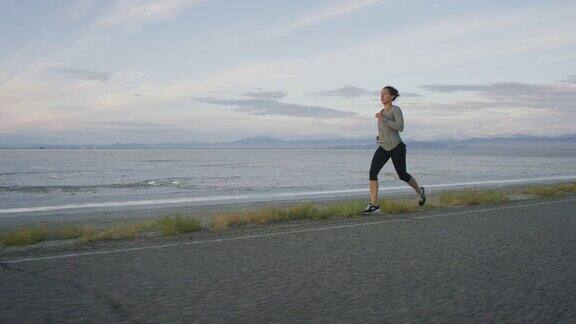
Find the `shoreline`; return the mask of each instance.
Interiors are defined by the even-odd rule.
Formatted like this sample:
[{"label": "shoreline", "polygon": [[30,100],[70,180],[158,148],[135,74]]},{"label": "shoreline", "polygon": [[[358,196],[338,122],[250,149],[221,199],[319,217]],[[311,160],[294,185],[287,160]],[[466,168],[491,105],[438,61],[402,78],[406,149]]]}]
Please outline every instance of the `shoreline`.
[{"label": "shoreline", "polygon": [[[360,188],[335,189],[277,192],[240,192],[228,194],[219,194],[199,196],[190,196],[185,193],[175,193],[172,197],[165,194],[127,197],[123,200],[77,200],[67,204],[61,198],[57,204],[51,203],[47,200],[40,204],[36,203],[30,206],[26,206],[10,204],[0,209],[0,219],[5,219],[22,216],[69,214],[99,211],[106,212],[125,211],[136,209],[142,210],[149,209],[159,209],[189,207],[203,207],[233,204],[238,205],[244,204],[259,203],[318,200],[344,199],[369,196],[368,186]],[[498,180],[490,180],[423,184],[427,188],[433,191],[442,190],[458,190],[472,187],[481,189],[498,188],[504,186],[519,185],[547,184],[576,181],[576,173],[563,175],[529,178]],[[398,181],[392,186],[380,186],[380,192],[382,196],[402,194],[412,192],[412,188]]]},{"label": "shoreline", "polygon": [[[192,204],[156,204],[128,206],[113,206],[98,208],[68,208],[60,209],[56,208],[44,210],[12,213],[8,212],[0,213],[0,232],[23,226],[64,224],[101,226],[147,220],[179,214],[184,214],[196,218],[203,223],[209,222],[215,214],[254,211],[265,207],[286,208],[304,203],[312,203],[318,206],[326,206],[338,202],[364,199],[368,201],[369,193],[367,188],[352,193],[348,190],[346,195],[318,195],[314,192],[310,192],[306,195],[300,196],[293,194],[276,194],[276,199],[263,199],[252,201],[229,201],[214,199],[214,203],[198,205]],[[425,186],[429,198],[437,196],[444,192],[458,191],[470,189],[485,190],[503,190],[508,194],[531,187],[567,183],[573,182],[575,178],[569,177],[549,177],[543,178],[462,183]],[[417,199],[410,187],[406,185],[401,187],[384,187],[380,189],[379,198],[402,199]],[[347,190],[329,191],[332,192],[343,192]]]},{"label": "shoreline", "polygon": [[[25,226],[44,225],[77,225],[108,226],[118,224],[139,222],[178,215],[183,215],[197,219],[202,224],[206,224],[212,221],[215,215],[230,213],[240,213],[257,211],[267,207],[284,209],[303,204],[310,203],[320,208],[341,202],[345,202],[365,200],[367,205],[369,198],[369,194],[367,189],[366,192],[346,196],[312,197],[305,199],[292,199],[269,201],[235,202],[225,202],[215,205],[163,206],[157,206],[142,208],[126,208],[102,210],[97,209],[53,211],[41,213],[34,213],[7,215],[0,214],[0,233]],[[572,179],[564,181],[552,181],[532,183],[512,184],[499,184],[480,186],[459,187],[448,189],[436,189],[432,186],[427,186],[428,203],[437,198],[444,193],[471,190],[485,191],[492,190],[500,191],[509,196],[511,200],[534,199],[521,193],[521,192],[533,187],[558,185],[572,183]],[[413,200],[415,205],[417,197],[407,185],[404,190],[393,191],[385,194],[379,194],[379,199],[406,200]]]}]

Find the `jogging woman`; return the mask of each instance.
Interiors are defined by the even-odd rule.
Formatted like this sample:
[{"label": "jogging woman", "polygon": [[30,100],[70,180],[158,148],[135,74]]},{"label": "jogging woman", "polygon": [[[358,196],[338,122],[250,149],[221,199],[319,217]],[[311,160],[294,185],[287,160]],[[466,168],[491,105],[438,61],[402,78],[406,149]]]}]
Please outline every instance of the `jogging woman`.
[{"label": "jogging woman", "polygon": [[385,86],[381,92],[381,102],[384,108],[374,116],[378,119],[378,125],[379,135],[377,138],[378,147],[373,156],[369,173],[370,203],[363,212],[365,215],[379,212],[380,208],[378,204],[378,180],[377,176],[384,165],[391,157],[395,169],[400,179],[410,185],[417,193],[419,199],[418,204],[422,207],[426,202],[425,189],[419,186],[415,178],[406,172],[406,146],[402,141],[399,134],[404,128],[403,114],[401,108],[391,103],[399,96],[399,92],[394,88],[390,86]]}]

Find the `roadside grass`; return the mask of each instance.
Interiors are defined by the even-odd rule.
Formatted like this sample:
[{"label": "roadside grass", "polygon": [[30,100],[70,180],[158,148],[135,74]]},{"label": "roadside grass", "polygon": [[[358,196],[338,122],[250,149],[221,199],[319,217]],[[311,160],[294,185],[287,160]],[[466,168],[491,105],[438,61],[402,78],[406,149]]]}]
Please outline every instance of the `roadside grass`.
[{"label": "roadside grass", "polygon": [[56,226],[38,225],[40,226],[25,227],[19,228],[7,233],[0,235],[0,245],[9,246],[24,246],[39,243],[45,241],[74,239],[82,237],[85,233],[85,229],[77,226],[68,225]]},{"label": "roadside grass", "polygon": [[[73,225],[51,226],[36,226],[17,229],[0,236],[0,246],[23,246],[48,241],[77,239],[83,243],[102,241],[122,240],[133,239],[146,232],[158,232],[164,236],[174,236],[199,231],[203,229],[199,221],[193,217],[182,215],[177,215],[150,221],[131,223],[124,223],[106,227],[83,226]],[[269,207],[256,211],[215,215],[211,228],[214,231],[223,231],[232,226],[238,226],[248,224],[268,224],[296,220],[319,220],[331,218],[343,218],[360,217],[366,201],[355,200],[336,203],[320,209],[311,203],[300,204],[286,209]],[[416,212],[417,208],[412,202],[383,199],[380,203],[382,210],[386,213],[395,214]]]},{"label": "roadside grass", "polygon": [[325,218],[335,217],[340,218],[351,218],[358,217],[362,216],[362,212],[367,204],[365,200],[354,200],[350,201],[346,201],[338,203],[333,204],[328,206],[322,210],[323,216]]},{"label": "roadside grass", "polygon": [[89,227],[85,227],[81,229],[80,242],[86,243],[100,241],[123,240],[136,238],[140,234],[144,232],[149,231],[153,228],[150,222],[145,222],[141,223],[133,223],[119,224],[108,227],[101,228]]},{"label": "roadside grass", "polygon": [[482,191],[474,189],[468,189],[458,192],[445,192],[440,195],[439,200],[441,206],[464,206],[479,205],[483,204],[490,203],[504,202],[509,200],[509,198],[505,193],[498,191],[490,190]]},{"label": "roadside grass", "polygon": [[77,239],[82,243],[87,243],[101,241],[124,240],[136,238],[141,234],[147,232],[158,232],[162,235],[167,236],[171,236],[178,235],[200,230],[201,228],[200,224],[197,220],[190,217],[185,217],[177,214],[175,217],[167,217],[151,221],[118,224],[111,226],[103,227],[71,225],[53,226],[36,226],[19,228],[9,232],[0,235],[0,246],[24,246],[39,243],[45,241],[68,240]]},{"label": "roadside grass", "polygon": [[50,232],[48,226],[33,226],[35,227],[20,228],[13,231],[5,234],[0,237],[0,244],[7,246],[22,246],[29,245],[41,242],[47,240],[49,236]]},{"label": "roadside grass", "polygon": [[78,238],[82,236],[84,232],[84,228],[82,227],[70,225],[61,225],[63,226],[56,227],[51,229],[51,237],[55,239],[60,239],[65,240],[70,239],[74,239]]},{"label": "roadside grass", "polygon": [[201,230],[202,229],[199,221],[191,217],[187,217],[182,215],[177,215],[174,217],[165,217],[161,219],[157,220],[153,226],[159,230],[162,235],[167,236],[173,236],[180,235]]},{"label": "roadside grass", "polygon": [[539,198],[547,198],[563,196],[572,194],[576,194],[576,181],[571,183],[554,185],[550,186],[545,186],[533,187],[526,189],[523,193],[538,197]]},{"label": "roadside grass", "polygon": [[[267,224],[297,220],[320,220],[332,218],[348,218],[361,217],[366,204],[366,200],[351,200],[336,203],[320,208],[311,203],[305,203],[284,209],[269,207],[254,211],[219,214],[214,216],[210,225],[204,226],[194,217],[180,214],[148,221],[128,223],[124,223],[103,227],[71,225],[52,226],[42,225],[18,228],[12,231],[0,234],[0,246],[24,246],[48,241],[77,239],[80,243],[86,243],[102,241],[134,239],[144,233],[158,233],[163,236],[174,236],[204,230],[208,230],[216,232],[224,231],[230,228],[250,224]],[[460,191],[444,192],[427,202],[425,209],[441,208],[455,206],[467,206],[509,201],[509,196],[502,191],[468,189]],[[576,182],[573,183],[533,187],[524,190],[523,193],[540,198],[545,198],[576,194]],[[413,200],[400,200],[382,199],[379,203],[383,212],[389,214],[400,214],[413,213],[422,208],[417,206]]]},{"label": "roadside grass", "polygon": [[271,207],[267,207],[257,211],[244,212],[238,213],[228,213],[216,215],[213,220],[212,227],[211,227],[213,231],[222,231],[232,226],[236,226],[248,224],[267,224],[280,222],[284,221],[306,219],[322,219],[327,217],[327,215],[313,205],[314,204],[301,204],[290,208],[286,210]]},{"label": "roadside grass", "polygon": [[[324,208],[317,208],[312,203],[301,204],[285,210],[274,208],[265,208],[256,212],[231,213],[215,215],[211,229],[214,231],[223,231],[233,226],[239,226],[249,224],[267,224],[295,220],[301,220],[305,219],[312,220],[319,220],[331,218],[350,218],[362,216],[362,212],[366,205],[365,201],[356,200],[338,203],[330,205]],[[394,214],[409,213],[415,212],[418,208],[412,202],[383,199],[380,202],[381,209],[386,213]]]}]

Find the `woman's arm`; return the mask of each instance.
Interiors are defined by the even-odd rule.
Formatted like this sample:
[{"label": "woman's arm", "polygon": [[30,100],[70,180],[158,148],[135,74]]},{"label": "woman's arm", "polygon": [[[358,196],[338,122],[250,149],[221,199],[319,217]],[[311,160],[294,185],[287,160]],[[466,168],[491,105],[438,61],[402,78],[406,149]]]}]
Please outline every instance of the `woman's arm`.
[{"label": "woman's arm", "polygon": [[404,127],[404,122],[403,115],[401,110],[398,106],[394,111],[393,114],[395,121],[385,118],[382,119],[382,122],[388,127],[394,130],[399,132],[403,131]]}]

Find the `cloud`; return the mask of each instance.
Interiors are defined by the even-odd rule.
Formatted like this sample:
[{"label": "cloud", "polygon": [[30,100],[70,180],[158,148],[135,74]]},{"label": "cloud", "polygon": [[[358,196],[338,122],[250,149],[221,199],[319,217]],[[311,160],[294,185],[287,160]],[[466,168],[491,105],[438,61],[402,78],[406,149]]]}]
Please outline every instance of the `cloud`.
[{"label": "cloud", "polygon": [[172,126],[167,124],[161,123],[155,123],[135,122],[97,122],[92,124],[105,126],[109,126],[127,128],[164,128]]},{"label": "cloud", "polygon": [[102,17],[95,23],[95,27],[107,29],[119,26],[125,26],[136,27],[149,22],[166,20],[175,16],[183,10],[190,6],[199,2],[199,0],[164,0],[160,1],[154,0],[122,0],[113,5],[107,14]]},{"label": "cloud", "polygon": [[87,70],[82,69],[62,68],[56,68],[55,71],[63,73],[69,77],[74,78],[86,80],[96,80],[102,82],[107,81],[111,79],[111,75],[108,73],[98,72]]},{"label": "cloud", "polygon": [[[422,111],[430,111],[422,117],[438,117],[436,112],[443,107],[446,111],[471,113],[476,110],[485,114],[480,121],[492,116],[492,108],[507,108],[493,111],[505,114],[509,112],[530,113],[537,125],[558,127],[556,123],[545,125],[541,119],[546,107],[573,107],[574,100],[558,100],[549,93],[545,100],[529,98],[529,94],[496,98],[488,84],[459,84],[471,81],[449,79],[460,74],[462,79],[481,71],[479,67],[484,64],[504,64],[516,54],[527,61],[542,53],[556,59],[558,50],[576,44],[573,34],[564,31],[573,30],[574,20],[568,18],[570,7],[554,5],[537,10],[524,10],[520,13],[506,12],[493,16],[478,16],[476,11],[470,15],[453,19],[419,23],[392,29],[382,29],[383,35],[364,44],[303,56],[228,66],[203,74],[185,76],[177,75],[170,79],[126,80],[119,85],[117,70],[109,77],[115,82],[55,82],[42,78],[44,71],[53,67],[79,66],[69,62],[81,62],[85,51],[109,43],[84,41],[70,53],[42,51],[32,48],[31,52],[42,54],[41,64],[5,64],[27,70],[0,86],[2,132],[50,127],[73,128],[85,120],[102,120],[113,115],[119,119],[125,117],[146,121],[151,112],[156,120],[168,120],[183,124],[195,122],[194,127],[213,130],[226,136],[239,129],[223,124],[219,109],[206,109],[209,104],[197,103],[193,110],[178,110],[189,103],[189,96],[193,93],[195,97],[211,97],[230,89],[247,92],[245,99],[261,99],[250,107],[248,102],[227,105],[256,115],[294,115],[281,113],[277,105],[288,105],[281,102],[281,91],[248,91],[260,86],[270,89],[284,89],[290,94],[292,102],[301,102],[291,97],[307,93],[311,89],[340,90],[353,79],[361,85],[378,90],[380,76],[375,71],[386,71],[386,78],[413,86],[414,80],[427,80],[419,83],[435,83],[439,76],[457,86],[477,86],[466,89],[447,88],[450,92],[431,91],[442,94],[429,97],[434,102],[422,103]],[[350,118],[321,120],[310,118],[286,126],[286,133],[298,134],[313,128],[320,133],[340,129]],[[287,119],[264,116],[259,119],[247,114],[251,121],[242,131],[249,132],[260,132],[282,127]],[[85,113],[58,114],[47,112],[46,106],[82,104],[93,108]],[[126,22],[109,25],[113,27],[157,21],[171,16],[158,15],[151,19],[129,18]],[[335,98],[316,102],[301,101],[306,104],[337,108],[347,103]],[[460,119],[443,125],[446,129],[459,128],[464,132],[473,131],[477,126],[472,122],[463,126]],[[466,96],[479,94],[474,100],[460,101],[459,90]],[[418,130],[434,134],[438,128],[435,124]],[[571,122],[566,113],[557,115],[567,126]],[[116,31],[98,29],[99,34],[117,35]],[[407,104],[408,115],[413,112],[419,115],[419,109],[410,110],[413,104]],[[562,85],[568,87],[576,81],[573,76]],[[151,1],[123,1],[123,3],[145,4]],[[513,66],[511,71],[503,69],[500,78],[518,68]],[[510,129],[514,118],[500,119],[509,123],[506,127]],[[356,134],[364,129],[350,127],[350,132]],[[546,75],[554,75],[556,63]],[[533,70],[531,76],[537,79],[539,71]],[[399,86],[403,98],[411,95],[403,91]],[[394,43],[395,50],[390,50],[389,43]],[[147,94],[140,97],[132,93]]]},{"label": "cloud", "polygon": [[436,92],[452,93],[461,92],[475,92],[494,95],[516,95],[528,93],[535,91],[539,92],[542,90],[541,86],[522,83],[512,82],[497,82],[484,85],[450,85],[440,84],[422,85],[421,88]]},{"label": "cloud", "polygon": [[352,98],[356,98],[364,96],[379,96],[379,91],[370,91],[359,87],[353,86],[344,86],[339,88],[332,90],[316,92],[311,94],[312,95],[323,97],[339,97]]},{"label": "cloud", "polygon": [[115,143],[173,143],[191,141],[214,141],[222,138],[222,133],[207,133],[181,127],[152,128],[148,129],[144,128],[109,128],[105,129],[92,127],[84,124],[82,130],[72,130],[50,131],[40,129],[23,132],[19,131],[6,135],[1,136],[3,144],[18,145],[45,144],[73,144],[77,145],[84,144],[94,144],[103,145]]},{"label": "cloud", "polygon": [[486,101],[486,105],[514,107],[527,107],[541,109],[574,109],[576,100],[576,86],[569,84],[533,84],[517,82],[494,82],[494,83],[474,85],[475,84],[459,85],[434,84],[421,86],[423,89],[435,92],[446,93],[471,92],[481,96]]},{"label": "cloud", "polygon": [[366,6],[381,2],[382,0],[351,0],[320,9],[287,25],[276,29],[273,29],[265,33],[265,37],[272,37],[296,30],[316,23],[352,12]]},{"label": "cloud", "polygon": [[286,92],[280,91],[268,91],[263,90],[259,91],[251,92],[244,93],[244,95],[252,98],[271,99],[280,99],[285,97],[286,96]]},{"label": "cloud", "polygon": [[75,2],[70,9],[68,14],[69,18],[75,20],[75,19],[79,19],[85,17],[90,11],[94,5],[95,4],[95,0],[81,0],[76,2]]},{"label": "cloud", "polygon": [[354,0],[327,7],[313,13],[308,16],[301,19],[288,26],[287,29],[295,29],[315,23],[324,20],[345,14],[363,7],[369,5],[379,2],[382,0]]},{"label": "cloud", "polygon": [[400,97],[415,98],[419,98],[424,97],[424,96],[417,93],[405,92],[400,92]]},{"label": "cloud", "polygon": [[572,83],[576,84],[576,75],[572,75],[563,80],[564,83]]},{"label": "cloud", "polygon": [[237,110],[256,115],[279,115],[297,117],[326,118],[334,118],[351,116],[355,116],[354,113],[328,108],[287,103],[284,103],[274,99],[260,99],[256,98],[252,99],[228,99],[206,98],[195,98],[196,101],[213,104],[236,107]]},{"label": "cloud", "polygon": [[509,114],[510,112],[527,111],[533,111],[537,110],[530,107],[517,107],[511,106],[506,102],[493,100],[489,101],[475,100],[458,100],[454,101],[448,101],[444,102],[430,101],[413,102],[406,108],[410,109],[412,114],[426,116],[441,114],[453,116],[462,115],[473,116],[469,113],[485,114],[489,110],[498,109],[500,114]]},{"label": "cloud", "polygon": [[184,130],[169,128],[148,128],[150,129],[144,128],[128,128],[126,129],[122,129],[123,132],[140,135],[149,136],[153,135],[154,136],[158,136],[158,138],[162,138],[162,137],[166,136],[167,133],[174,132],[181,132]]},{"label": "cloud", "polygon": [[91,108],[87,106],[77,105],[57,105],[59,106],[55,106],[49,107],[50,110],[59,112],[68,113],[74,112],[85,111],[90,109]]},{"label": "cloud", "polygon": [[[334,82],[349,80],[351,75],[357,75],[359,71],[371,71],[375,68],[385,68],[387,73],[395,79],[400,76],[416,73],[420,74],[423,70],[432,69],[440,70],[448,66],[452,69],[458,65],[469,67],[472,63],[481,64],[513,55],[543,52],[576,44],[576,37],[567,32],[575,27],[574,20],[568,17],[566,12],[573,7],[545,7],[536,11],[529,9],[484,16],[472,14],[446,19],[425,22],[384,31],[382,36],[352,47],[345,47],[310,57],[283,61],[282,66],[270,72],[279,74],[290,73],[302,79],[308,78],[312,74],[316,77],[322,75]],[[395,50],[391,50],[389,44],[394,44]]]},{"label": "cloud", "polygon": [[[309,95],[324,97],[333,97],[356,98],[365,96],[380,97],[380,90],[375,90],[373,91],[358,87],[354,86],[344,86],[333,90],[323,91],[312,93]],[[399,97],[423,97],[422,95],[415,93],[405,92],[401,92]]]},{"label": "cloud", "polygon": [[[572,120],[576,119],[575,101],[576,97],[576,85],[568,84],[534,84],[518,82],[495,82],[484,84],[433,84],[420,87],[437,93],[448,94],[442,102],[422,101],[411,103],[409,107],[412,118],[419,129],[435,129],[434,135],[441,137],[459,137],[504,135],[514,133],[518,133],[538,135],[558,135],[576,132]],[[472,94],[463,100],[459,93]]]}]

